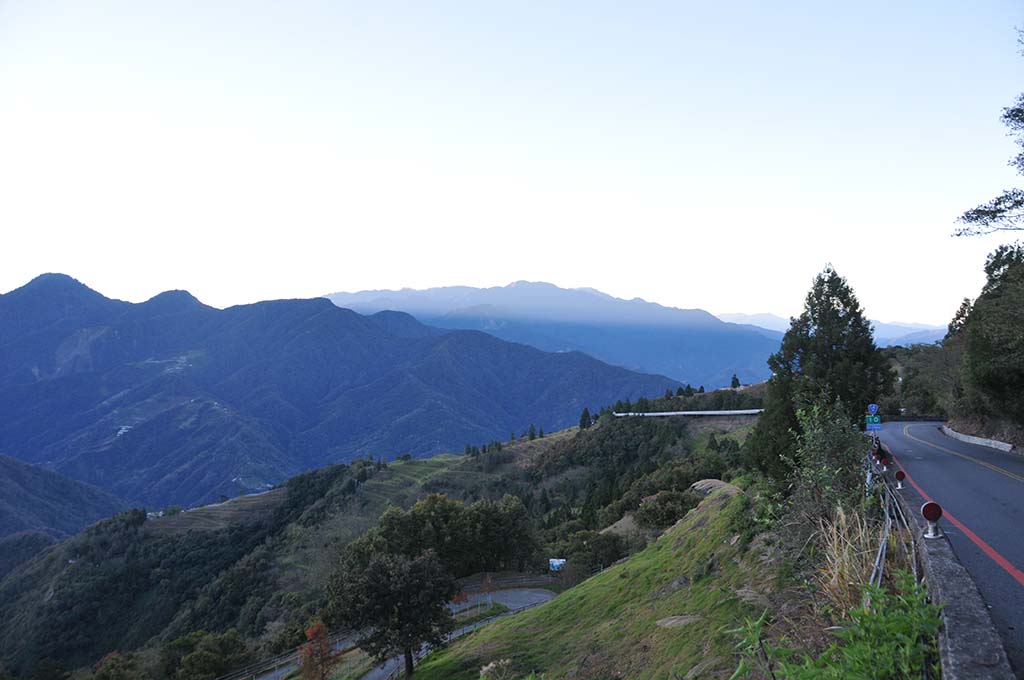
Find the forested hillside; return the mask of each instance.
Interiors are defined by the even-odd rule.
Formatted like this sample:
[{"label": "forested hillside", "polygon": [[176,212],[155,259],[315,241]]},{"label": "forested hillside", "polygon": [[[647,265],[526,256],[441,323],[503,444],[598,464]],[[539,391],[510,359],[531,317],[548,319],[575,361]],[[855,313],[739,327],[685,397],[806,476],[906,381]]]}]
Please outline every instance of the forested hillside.
[{"label": "forested hillside", "polygon": [[[449,528],[453,532],[498,522],[488,534],[500,539],[494,548],[482,549],[482,538],[455,541],[454,546],[476,546],[471,553],[446,556],[457,577],[481,570],[542,567],[550,554],[569,556],[579,577],[644,545],[645,533],[669,525],[697,502],[685,490],[697,479],[722,475],[728,467],[737,465],[741,441],[750,428],[727,434],[709,424],[690,432],[686,419],[615,419],[607,412],[585,428],[469,446],[470,454],[386,463],[362,460],[294,477],[282,490],[224,504],[156,519],[136,510],[105,521],[48,550],[0,582],[0,658],[19,673],[30,671],[42,658],[54,659],[69,668],[92,664],[108,652],[163,647],[195,631],[236,631],[252,651],[265,654],[302,642],[304,626],[324,607],[324,590],[343,547],[375,525],[389,507],[412,509],[417,500],[437,505],[440,493],[470,513]],[[713,394],[655,399],[654,409],[688,408],[721,400]],[[628,515],[630,531],[597,532]],[[760,404],[759,398],[731,392],[747,406]],[[144,671],[154,677],[174,677],[154,667]],[[507,548],[516,546],[520,552],[504,557]]]},{"label": "forested hillside", "polygon": [[112,515],[127,508],[123,501],[94,487],[0,454],[0,539],[21,532],[40,532],[59,539],[73,535],[92,522]]},{"label": "forested hillside", "polygon": [[1024,328],[1024,246],[1008,245],[999,248],[990,255],[985,265],[986,282],[977,298],[965,300],[950,323],[948,333],[940,343],[888,349],[886,354],[901,375],[900,389],[895,398],[883,404],[889,414],[938,416],[951,419],[954,428],[967,433],[991,437],[1024,445]]}]

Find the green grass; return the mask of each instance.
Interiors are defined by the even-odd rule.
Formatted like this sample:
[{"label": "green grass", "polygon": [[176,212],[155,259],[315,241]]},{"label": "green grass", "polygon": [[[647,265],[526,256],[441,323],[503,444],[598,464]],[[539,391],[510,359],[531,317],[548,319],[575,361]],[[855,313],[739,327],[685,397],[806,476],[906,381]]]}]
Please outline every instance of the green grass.
[{"label": "green grass", "polygon": [[[547,604],[496,622],[427,657],[416,674],[419,679],[477,680],[480,668],[493,660],[510,658],[523,676],[535,670],[549,680],[572,677],[602,678],[627,677],[632,679],[682,677],[702,663],[695,677],[728,677],[735,665],[732,653],[735,640],[727,631],[739,625],[745,616],[760,613],[759,608],[740,599],[736,591],[746,588],[762,588],[761,576],[743,560],[741,543],[728,545],[747,503],[719,492],[705,500],[681,522],[640,553],[565,592]],[[702,616],[700,621],[676,627],[660,627],[657,621],[682,614]]]}]

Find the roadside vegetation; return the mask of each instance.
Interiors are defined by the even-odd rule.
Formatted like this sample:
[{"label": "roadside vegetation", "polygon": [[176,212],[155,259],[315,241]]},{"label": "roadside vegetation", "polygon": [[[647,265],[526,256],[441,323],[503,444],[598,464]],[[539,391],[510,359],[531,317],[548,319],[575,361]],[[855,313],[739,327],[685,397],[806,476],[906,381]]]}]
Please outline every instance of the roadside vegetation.
[{"label": "roadside vegetation", "polygon": [[[567,557],[571,562],[558,591],[644,546],[650,535],[684,515],[694,502],[685,491],[694,480],[721,476],[737,462],[746,427],[731,433],[698,428],[692,435],[686,423],[675,419],[614,419],[607,410],[596,412],[586,428],[519,438],[500,446],[478,446],[478,453],[392,461],[359,460],[292,478],[282,489],[242,502],[151,519],[141,512],[123,513],[45,551],[0,581],[0,639],[8,672],[30,677],[40,669],[85,669],[97,674],[103,657],[114,652],[136,678],[213,678],[222,665],[213,646],[203,647],[209,666],[200,673],[159,662],[164,652],[192,634],[221,635],[234,631],[252,658],[263,658],[302,644],[311,621],[326,615],[328,584],[344,547],[372,529],[411,514],[417,503],[438,494],[422,507],[449,508],[478,528],[437,550],[456,576],[484,570],[546,571],[548,556]],[[479,523],[477,510],[483,507],[517,508],[488,525]],[[684,396],[650,400],[659,408],[677,409]],[[638,515],[625,529],[601,533],[610,523]],[[523,529],[515,534],[513,516]],[[709,392],[700,398],[722,399]],[[744,404],[761,403],[751,396]]]},{"label": "roadside vegetation", "polygon": [[[125,513],[41,554],[0,584],[8,665],[21,674],[36,673],[42,665],[89,668],[82,678],[138,677],[154,680],[212,680],[229,668],[302,644],[314,652],[325,638],[309,636],[311,631],[355,630],[361,649],[336,658],[328,651],[303,653],[303,671],[310,677],[358,677],[367,667],[398,655],[418,677],[477,677],[486,666],[493,677],[564,677],[582,667],[597,677],[729,676],[736,671],[834,661],[861,643],[822,630],[883,615],[885,626],[907,623],[901,610],[882,611],[887,598],[874,592],[872,608],[863,608],[864,561],[878,535],[875,505],[865,495],[859,464],[868,445],[851,418],[888,389],[894,376],[872,341],[855,295],[831,267],[816,278],[805,307],[773,361],[777,375],[767,385],[707,392],[692,388],[582,413],[579,428],[469,446],[465,455],[390,462],[362,460],[300,476],[235,517],[235,511],[147,519],[143,513]],[[550,557],[565,558],[557,599],[489,625],[435,652],[417,669],[413,653],[423,643],[437,643],[458,624],[447,606],[459,597],[458,579],[483,572],[543,572]],[[764,416],[696,422],[681,418],[616,418],[612,412],[763,408]],[[928,658],[929,627],[908,622],[923,645],[912,652]],[[756,629],[758,646],[779,656],[752,658],[744,644]],[[895,578],[884,583],[885,591],[899,599],[906,584]],[[42,608],[18,605],[49,594]],[[44,632],[56,624],[69,634],[55,637]]]},{"label": "roadside vegetation", "polygon": [[[892,652],[906,663],[931,663],[936,618],[918,587],[896,573],[910,567],[895,549],[881,590],[864,593],[879,532],[877,498],[865,494],[861,463],[869,442],[854,426],[867,403],[891,393],[895,374],[875,345],[856,297],[843,278],[828,267],[815,280],[804,307],[771,362],[777,374],[766,385],[706,392],[691,388],[581,413],[580,427],[556,433],[525,432],[507,441],[467,446],[464,455],[390,462],[363,460],[296,477],[283,488],[244,505],[154,519],[137,512],[119,516],[45,552],[0,583],[1,632],[13,654],[4,662],[26,676],[46,665],[87,668],[79,677],[212,680],[230,668],[303,644],[301,673],[310,678],[355,677],[388,658],[405,657],[406,673],[424,677],[568,677],[585,668],[588,677],[769,677],[804,677],[823,668],[857,669],[855,659],[886,630],[910,642]],[[460,578],[495,572],[544,572],[550,557],[566,558],[555,600],[493,623],[439,649],[418,665],[414,654],[422,644],[439,644],[459,623],[448,605],[460,599]],[[615,412],[762,408],[764,415],[722,421],[615,417]],[[326,644],[327,631],[354,630],[359,648],[337,658]],[[49,593],[46,607],[20,605]],[[56,624],[69,634],[57,637],[45,635]]]},{"label": "roadside vegetation", "polygon": [[[989,255],[984,265],[986,281],[977,297],[966,297],[950,321],[944,340],[932,345],[916,345],[906,348],[892,348],[887,357],[901,374],[900,388],[894,399],[885,404],[888,415],[933,416],[950,420],[953,428],[965,433],[1003,440],[1024,447],[1024,332],[1024,244],[1014,242],[1001,245]],[[959,219],[958,236],[969,237],[997,233],[1009,234],[1024,231],[1024,189],[1017,187],[1006,190],[988,202],[966,211]],[[1024,96],[1023,92],[1000,116],[1014,142],[1023,150],[1008,162],[1020,175],[1024,175]],[[1019,31],[1019,42],[1024,47],[1024,31]]]},{"label": "roadside vegetation", "polygon": [[887,356],[901,376],[900,388],[893,399],[882,403],[887,414],[909,416],[931,416],[950,420],[954,429],[971,434],[999,439],[1024,446],[1024,332],[1024,245],[1014,244],[998,247],[985,262],[986,281],[978,298],[965,300],[951,321],[945,339],[933,345],[915,345],[908,348],[895,347],[887,350]]},{"label": "roadside vegetation", "polygon": [[[862,464],[870,442],[855,426],[867,403],[891,392],[895,375],[876,346],[853,290],[829,267],[816,279],[804,307],[771,362],[776,374],[767,386],[766,411],[742,443],[731,437],[709,436],[687,460],[688,469],[735,482],[701,502],[696,497],[704,487],[666,461],[640,484],[676,479],[677,485],[653,484],[661,490],[633,506],[630,493],[650,490],[631,485],[625,493],[616,493],[614,480],[629,480],[631,466],[618,467],[617,451],[643,451],[643,445],[599,441],[585,449],[587,457],[609,452],[597,467],[613,471],[593,488],[606,490],[602,510],[593,515],[600,526],[630,510],[637,525],[661,535],[643,550],[588,579],[547,604],[489,626],[430,655],[420,667],[418,678],[477,678],[497,662],[512,679],[537,674],[550,679],[567,677],[791,677],[851,677],[902,678],[934,662],[938,618],[922,587],[908,576],[910,553],[894,549],[887,560],[881,587],[867,587],[882,530],[877,493],[866,494]],[[543,461],[553,470],[570,469],[579,460],[571,446]],[[632,410],[672,410],[654,400]],[[876,651],[891,655],[884,663],[871,661]],[[647,431],[645,442],[657,441],[657,431]],[[653,429],[655,419],[636,419]]]}]

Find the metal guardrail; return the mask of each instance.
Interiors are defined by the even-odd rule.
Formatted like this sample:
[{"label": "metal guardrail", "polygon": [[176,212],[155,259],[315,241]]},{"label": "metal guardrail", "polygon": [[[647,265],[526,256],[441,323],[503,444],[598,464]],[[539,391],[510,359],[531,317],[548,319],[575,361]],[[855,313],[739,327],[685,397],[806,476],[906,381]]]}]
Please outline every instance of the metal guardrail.
[{"label": "metal guardrail", "polygon": [[[878,447],[886,456],[890,455],[881,445],[880,440],[875,440],[871,450],[865,457],[864,464],[866,478],[867,494],[871,493],[873,479],[879,478],[882,491],[883,521],[882,534],[873,564],[869,584],[880,587],[884,578],[886,561],[889,549],[889,542],[894,525],[904,528],[911,544],[909,548],[901,541],[911,565],[913,575],[917,583],[922,582],[922,575],[918,569],[918,555],[913,529],[892,484],[891,471],[872,455]],[[931,676],[926,662],[922,662],[921,680],[929,680]],[[870,597],[865,593],[864,606],[870,606]],[[891,464],[896,467],[895,460],[889,460]]]},{"label": "metal guardrail", "polygon": [[[280,670],[284,667],[298,662],[302,644],[290,650],[269,658],[258,661],[219,677],[215,680],[256,680],[264,674]],[[554,582],[558,579],[540,574],[533,576],[503,577],[494,577],[491,582],[499,589],[507,589],[530,586],[541,587]],[[356,631],[336,631],[327,636],[332,648],[347,637],[354,635]],[[483,581],[478,582],[474,580],[462,586],[465,592],[478,592],[482,589]],[[339,650],[339,654],[348,651],[351,647]],[[509,615],[508,611],[502,615]]]},{"label": "metal guardrail", "polygon": [[[265,673],[279,671],[284,667],[298,662],[302,644],[292,649],[273,657],[256,662],[225,675],[219,677],[215,680],[255,680]],[[353,635],[353,631],[339,631],[329,635],[327,639],[332,648],[347,637]],[[338,651],[342,653],[350,650],[351,646]]]},{"label": "metal guardrail", "polygon": [[[557,578],[546,575],[539,574],[535,576],[509,577],[498,577],[491,580],[493,584],[505,590],[520,587],[540,587],[553,584],[557,582]],[[462,584],[462,590],[467,593],[481,592],[483,587],[483,580],[478,581],[474,580]]]},{"label": "metal guardrail", "polygon": [[[883,524],[881,537],[868,583],[880,587],[884,576],[885,564],[889,549],[889,540],[895,524],[907,531],[911,545],[908,550],[905,546],[915,579],[920,582],[920,577],[917,569],[916,548],[909,520],[896,497],[888,467],[882,465],[869,453],[865,456],[864,465],[866,478],[867,494],[871,493],[873,482],[879,478],[882,491]],[[891,461],[894,466],[896,461]]]},{"label": "metal guardrail", "polygon": [[[509,611],[483,619],[456,630],[446,636],[443,644],[447,644],[453,640],[479,628],[498,619],[504,618],[534,607],[544,604],[549,600],[532,603]],[[413,654],[414,661],[419,661],[435,649],[431,647],[422,647]],[[401,664],[387,676],[387,680],[393,680],[402,676],[405,670],[403,665]]]},{"label": "metal guardrail", "polygon": [[742,409],[740,410],[718,410],[696,411],[677,411],[655,412],[613,412],[613,416],[618,418],[627,417],[656,417],[679,416],[690,416],[694,417],[705,416],[729,416],[752,415],[758,415],[764,411],[764,409]]}]

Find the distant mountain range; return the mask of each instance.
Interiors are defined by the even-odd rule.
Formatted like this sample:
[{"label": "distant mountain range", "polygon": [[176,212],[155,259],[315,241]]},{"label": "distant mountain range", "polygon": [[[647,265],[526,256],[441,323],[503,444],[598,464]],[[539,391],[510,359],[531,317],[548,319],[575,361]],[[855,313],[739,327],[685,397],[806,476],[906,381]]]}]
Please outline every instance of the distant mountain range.
[{"label": "distant mountain range", "polygon": [[36,532],[60,539],[73,535],[89,524],[127,508],[124,502],[97,488],[0,454],[0,539],[22,532]]},{"label": "distant mountain range", "polygon": [[766,379],[770,374],[765,361],[777,349],[781,336],[751,326],[726,323],[704,310],[671,308],[639,299],[623,300],[592,289],[564,289],[547,283],[519,282],[502,287],[487,288],[457,287],[367,291],[331,294],[326,296],[337,305],[367,314],[388,310],[406,312],[426,324],[442,328],[482,330],[499,338],[553,352],[582,351],[608,363],[635,370],[666,375],[682,382],[714,388],[728,385],[734,372],[745,384]]},{"label": "distant mountain range", "polygon": [[[888,323],[871,320],[874,332],[876,345],[880,347],[897,346],[895,345],[908,346],[914,344],[929,344],[942,339],[947,331],[947,327],[912,323]],[[784,333],[789,327],[790,323],[789,319],[767,313],[751,314],[734,313],[717,315],[723,321],[760,327],[771,333]]]},{"label": "distant mountain range", "polygon": [[584,405],[594,408],[622,399],[659,395],[678,386],[677,381],[611,366],[578,352],[552,354],[477,332],[453,332],[425,326],[406,314],[389,312],[366,317],[321,299],[270,301],[218,310],[204,305],[185,291],[169,291],[137,305],[108,298],[65,275],[48,274],[0,298],[0,451],[94,485],[129,501],[155,507],[170,503],[193,504],[266,487],[306,469],[365,456],[425,455],[507,437],[533,423],[549,431],[575,423]]}]

